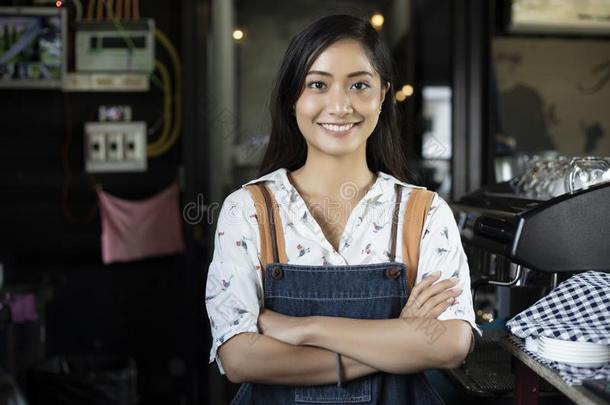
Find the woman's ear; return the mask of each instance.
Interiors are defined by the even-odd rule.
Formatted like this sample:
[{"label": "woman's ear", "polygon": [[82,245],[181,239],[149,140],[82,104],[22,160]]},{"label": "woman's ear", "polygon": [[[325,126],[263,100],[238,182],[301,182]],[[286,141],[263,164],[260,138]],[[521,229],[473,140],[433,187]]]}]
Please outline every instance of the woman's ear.
[{"label": "woman's ear", "polygon": [[383,89],[382,88],[381,99],[381,104],[383,104],[386,95],[390,88],[390,82],[387,82]]}]

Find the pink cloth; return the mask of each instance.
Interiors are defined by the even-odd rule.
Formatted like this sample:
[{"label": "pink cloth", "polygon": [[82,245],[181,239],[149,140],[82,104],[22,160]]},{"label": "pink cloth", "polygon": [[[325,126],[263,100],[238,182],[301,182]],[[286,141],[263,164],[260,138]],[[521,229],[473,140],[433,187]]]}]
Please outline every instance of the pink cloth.
[{"label": "pink cloth", "polygon": [[17,323],[34,322],[38,320],[38,315],[36,309],[36,299],[34,293],[29,293],[25,294],[13,294],[5,301],[5,305],[8,305],[10,310],[12,323]]},{"label": "pink cloth", "polygon": [[102,252],[102,259],[104,263],[131,261],[147,257],[174,254],[184,252],[184,245],[181,229],[181,219],[178,204],[179,190],[178,185],[174,184],[156,195],[146,200],[138,201],[131,201],[118,198],[110,195],[98,188],[97,192],[102,224],[102,234],[101,238]]}]

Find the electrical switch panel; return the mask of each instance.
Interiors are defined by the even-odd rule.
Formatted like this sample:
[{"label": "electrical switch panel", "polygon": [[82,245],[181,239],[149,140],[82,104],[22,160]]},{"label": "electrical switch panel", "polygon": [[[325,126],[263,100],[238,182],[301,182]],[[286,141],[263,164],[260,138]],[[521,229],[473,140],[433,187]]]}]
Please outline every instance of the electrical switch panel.
[{"label": "electrical switch panel", "polygon": [[101,172],[137,172],[146,171],[147,167],[146,149],[146,122],[90,122],[85,124],[85,170],[90,173]]}]

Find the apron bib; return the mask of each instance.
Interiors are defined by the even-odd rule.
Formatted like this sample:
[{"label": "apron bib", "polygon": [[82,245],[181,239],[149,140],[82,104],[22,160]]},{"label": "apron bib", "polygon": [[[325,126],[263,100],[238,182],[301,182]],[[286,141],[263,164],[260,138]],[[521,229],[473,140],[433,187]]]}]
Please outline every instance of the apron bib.
[{"label": "apron bib", "polygon": [[[397,225],[401,194],[400,185],[395,186],[396,196],[392,227],[390,261],[368,265],[314,266],[286,264],[283,235],[278,208],[270,192],[261,183],[248,186],[255,201],[261,234],[261,253],[264,263],[263,286],[265,307],[282,314],[295,317],[314,316],[329,316],[362,319],[387,319],[398,318],[407,300],[415,280],[421,230],[434,193],[423,190],[413,190],[405,214],[405,231],[416,232],[416,237],[403,238],[403,252],[411,252],[404,255],[408,265],[395,261]],[[308,404],[377,404],[381,405],[400,404],[444,404],[442,399],[429,383],[423,373],[399,375],[380,372],[345,382],[339,387],[335,384],[311,386],[295,386],[242,383],[230,405],[259,404],[263,405]]]}]

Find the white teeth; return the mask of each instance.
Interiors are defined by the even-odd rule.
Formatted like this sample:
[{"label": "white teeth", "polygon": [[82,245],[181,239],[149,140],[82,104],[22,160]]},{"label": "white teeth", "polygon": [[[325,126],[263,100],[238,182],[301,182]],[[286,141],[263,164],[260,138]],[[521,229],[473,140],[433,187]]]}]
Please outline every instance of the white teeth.
[{"label": "white teeth", "polygon": [[323,127],[331,131],[336,132],[341,132],[346,131],[352,128],[355,124],[351,123],[349,124],[342,125],[328,124],[321,124]]}]

